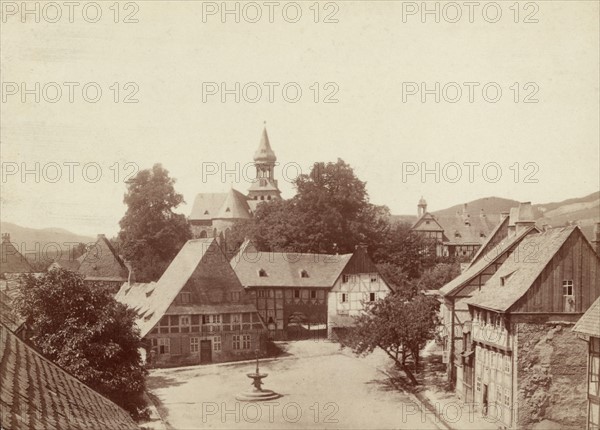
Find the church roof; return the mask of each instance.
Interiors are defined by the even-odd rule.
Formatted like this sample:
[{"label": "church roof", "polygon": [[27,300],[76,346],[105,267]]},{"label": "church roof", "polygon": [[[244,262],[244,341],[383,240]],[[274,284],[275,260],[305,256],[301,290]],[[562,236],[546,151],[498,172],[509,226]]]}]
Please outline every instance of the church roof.
[{"label": "church roof", "polygon": [[266,128],[266,126],[263,130],[260,142],[258,148],[254,154],[254,161],[261,162],[275,162],[276,158],[275,154],[271,148]]},{"label": "church roof", "polygon": [[234,219],[244,219],[251,218],[251,209],[248,203],[247,197],[238,191],[232,188],[228,193],[200,193],[196,196],[190,216],[190,220]]},{"label": "church roof", "polygon": [[250,208],[247,201],[247,197],[238,191],[231,188],[226,197],[218,213],[214,218],[225,219],[246,219],[252,216]]},{"label": "church roof", "polygon": [[139,428],[127,412],[114,403],[45,358],[11,332],[4,324],[0,324],[0,373],[2,380],[0,387],[0,399],[2,427],[14,429],[67,429],[105,429],[110,430],[135,429]]}]

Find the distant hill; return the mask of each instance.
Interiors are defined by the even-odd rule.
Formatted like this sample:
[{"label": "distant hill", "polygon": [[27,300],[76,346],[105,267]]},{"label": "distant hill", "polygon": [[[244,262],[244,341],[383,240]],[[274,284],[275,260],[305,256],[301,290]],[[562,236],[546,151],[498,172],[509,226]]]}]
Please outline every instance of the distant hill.
[{"label": "distant hill", "polygon": [[[488,197],[475,200],[467,203],[467,209],[469,213],[474,214],[480,213],[482,209],[485,214],[496,215],[509,211],[511,207],[518,206],[519,202],[514,200],[506,199],[498,197]],[[464,204],[462,203],[446,209],[431,212],[435,215],[445,217],[449,217],[454,215],[458,212],[462,211]]]},{"label": "distant hill", "polygon": [[[573,198],[558,202],[539,204],[533,204],[534,214],[536,218],[536,223],[540,226],[547,224],[554,227],[570,224],[575,224],[579,225],[586,237],[592,240],[594,224],[600,221],[600,191],[583,197]],[[502,212],[508,212],[510,208],[518,206],[519,201],[497,197],[488,197],[467,202],[467,210],[471,215],[480,213],[481,209],[491,219],[497,220]],[[444,209],[430,212],[441,218],[450,217],[462,211],[464,203]],[[416,219],[415,215],[392,215],[391,219],[394,223],[403,221],[413,223]]]},{"label": "distant hill", "polygon": [[19,225],[7,222],[0,222],[0,232],[10,234],[10,240],[18,249],[22,253],[30,260],[38,258],[43,259],[52,258],[59,249],[62,253],[66,253],[69,249],[77,243],[92,243],[96,241],[96,238],[77,234],[60,228],[51,228],[37,229],[19,226]]}]

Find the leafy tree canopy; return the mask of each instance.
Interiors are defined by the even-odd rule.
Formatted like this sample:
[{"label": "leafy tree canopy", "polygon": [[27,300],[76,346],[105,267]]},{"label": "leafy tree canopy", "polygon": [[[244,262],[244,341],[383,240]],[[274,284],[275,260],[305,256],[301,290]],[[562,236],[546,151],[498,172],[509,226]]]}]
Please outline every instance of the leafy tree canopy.
[{"label": "leafy tree canopy", "polygon": [[369,201],[365,182],[358,179],[350,165],[339,159],[334,163],[315,163],[310,173],[300,175],[295,181],[297,193],[292,199],[280,201],[271,201],[260,204],[252,221],[239,228],[245,230],[245,236],[254,240],[261,249],[324,253],[348,253],[353,251],[356,244],[363,243],[374,245],[381,241],[389,226],[388,220],[389,212],[386,207],[373,205]]},{"label": "leafy tree canopy", "polygon": [[412,357],[414,368],[418,373],[420,351],[428,341],[434,339],[436,329],[439,323],[437,314],[439,309],[439,302],[434,298],[419,294],[415,294],[412,298],[408,298],[403,294],[389,294],[384,298],[370,304],[365,313],[356,318],[356,325],[351,334],[350,343],[356,354],[369,354],[377,348],[382,350],[393,359],[397,366],[403,370],[416,386],[417,381],[407,365],[407,359]]},{"label": "leafy tree canopy", "polygon": [[141,345],[139,330],[135,325],[135,312],[115,300],[106,288],[85,283],[81,275],[62,269],[54,269],[38,277],[30,275],[24,276],[22,288],[15,301],[16,309],[26,320],[27,325],[33,334],[30,340],[46,357],[130,412],[137,419],[145,408],[142,396],[145,386],[145,370],[142,365],[138,349]]},{"label": "leafy tree canopy", "polygon": [[175,181],[160,164],[156,164],[150,169],[142,170],[134,177],[127,181],[127,191],[124,197],[124,202],[128,208],[120,223],[121,229],[118,236],[125,259],[131,262],[137,281],[155,281],[159,278],[186,241],[191,238],[191,231],[185,215],[173,213],[174,209],[184,202],[183,196],[175,191],[174,187]]}]

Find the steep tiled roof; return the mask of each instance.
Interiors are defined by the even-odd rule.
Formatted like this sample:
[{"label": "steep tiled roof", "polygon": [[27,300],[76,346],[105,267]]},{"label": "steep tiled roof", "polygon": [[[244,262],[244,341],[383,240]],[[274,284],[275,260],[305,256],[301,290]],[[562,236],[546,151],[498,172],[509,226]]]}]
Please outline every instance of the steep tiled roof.
[{"label": "steep tiled roof", "polygon": [[529,235],[523,240],[492,277],[485,283],[480,292],[476,293],[468,300],[469,304],[502,312],[506,311],[524,295],[543,270],[578,226],[567,227],[550,229],[541,233]]},{"label": "steep tiled roof", "polygon": [[[124,283],[115,298],[119,301],[129,306],[138,312],[139,317],[136,321],[143,337],[150,331],[168,310],[179,293],[189,280],[205,257],[212,254],[222,257],[225,264],[227,263],[226,258],[218,244],[214,238],[189,240],[182,248],[158,281],[146,284],[140,283],[132,284]],[[219,280],[213,277],[207,281],[213,284]],[[211,267],[207,265],[206,272],[211,272]],[[233,273],[230,276],[238,282]],[[254,305],[251,310],[256,311]],[[221,306],[213,303],[212,306]],[[220,274],[214,274],[216,278]]]},{"label": "steep tiled roof", "polygon": [[600,297],[596,299],[596,300],[574,326],[573,331],[584,334],[590,336],[596,337],[600,337]]},{"label": "steep tiled roof", "polygon": [[251,209],[248,203],[247,197],[235,189],[231,188],[229,192],[225,193],[201,193],[196,196],[190,217],[191,220],[233,219],[247,219],[252,217]]},{"label": "steep tiled roof", "polygon": [[1,243],[0,260],[0,274],[7,273],[25,273],[34,272],[28,261],[17,249],[10,241],[4,241]]},{"label": "steep tiled roof", "polygon": [[190,220],[210,220],[216,217],[227,197],[227,193],[199,193],[195,198],[190,216]]},{"label": "steep tiled roof", "polygon": [[[273,287],[332,287],[353,254],[335,255],[296,253],[259,252],[254,249],[247,248],[248,242],[245,242],[238,253],[231,261],[232,266],[244,287],[254,287],[258,286]],[[306,271],[306,277],[302,277],[302,271]]]},{"label": "steep tiled roof", "polygon": [[[471,217],[466,217],[466,215],[457,215],[451,216],[441,216],[436,218],[441,226],[444,228],[444,243],[450,244],[461,245],[473,244],[475,245],[484,243],[496,225],[497,218],[490,216],[483,217],[478,215]],[[468,222],[468,225],[465,221],[465,218]]]},{"label": "steep tiled roof", "polygon": [[533,227],[507,238],[506,238],[494,247],[483,257],[470,266],[457,277],[445,285],[439,290],[441,294],[445,296],[450,295],[460,288],[465,285],[481,273],[487,268],[494,263],[526,236],[532,232]]},{"label": "steep tiled roof", "polygon": [[124,263],[108,240],[104,235],[99,235],[97,242],[86,254],[78,269],[79,273],[85,276],[86,280],[126,281],[128,277],[128,270]]},{"label": "steep tiled roof", "polygon": [[501,237],[502,233],[506,234],[509,221],[509,217],[507,216],[501,220],[488,236],[486,240],[478,250],[472,259],[469,265],[473,265],[477,261],[486,254],[487,254],[493,246],[494,241],[498,243],[505,238]]},{"label": "steep tiled roof", "polygon": [[247,198],[240,192],[231,188],[226,197],[218,213],[214,218],[225,219],[233,218],[234,219],[247,219],[252,217],[250,208],[247,202]]},{"label": "steep tiled roof", "polygon": [[3,428],[16,430],[25,429],[97,429],[119,430],[139,428],[127,412],[68,373],[41,356],[12,333],[4,324],[0,324],[0,388],[1,424]]}]

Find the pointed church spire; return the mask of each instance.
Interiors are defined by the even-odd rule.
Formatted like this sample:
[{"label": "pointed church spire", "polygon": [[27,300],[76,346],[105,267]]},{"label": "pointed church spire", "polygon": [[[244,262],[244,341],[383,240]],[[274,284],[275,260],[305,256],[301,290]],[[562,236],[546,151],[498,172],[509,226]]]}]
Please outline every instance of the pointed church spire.
[{"label": "pointed church spire", "polygon": [[261,162],[275,162],[276,158],[275,154],[271,148],[266,128],[266,120],[264,126],[259,146],[254,155],[254,161]]}]

